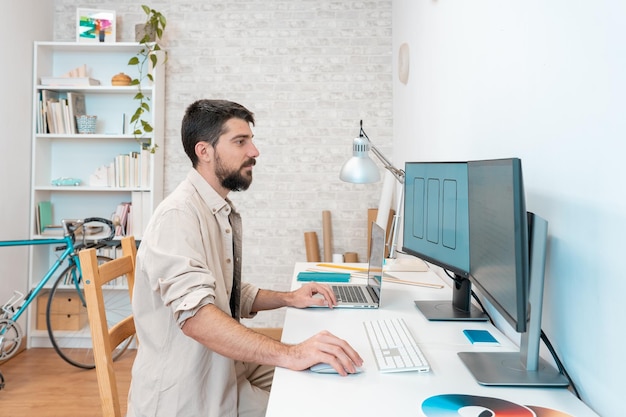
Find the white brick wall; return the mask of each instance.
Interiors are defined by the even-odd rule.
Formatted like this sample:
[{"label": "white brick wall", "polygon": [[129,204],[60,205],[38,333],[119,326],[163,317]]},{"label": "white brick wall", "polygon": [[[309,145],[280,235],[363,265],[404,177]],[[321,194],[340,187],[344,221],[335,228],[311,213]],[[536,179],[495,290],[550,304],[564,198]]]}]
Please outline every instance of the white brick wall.
[{"label": "white brick wall", "polygon": [[[295,262],[306,260],[303,235],[305,231],[317,231],[322,254],[322,210],[331,210],[334,252],[357,251],[361,260],[365,259],[367,207],[377,207],[381,184],[359,185],[342,183],[337,177],[341,165],[351,154],[352,139],[358,134],[359,119],[363,119],[367,134],[385,155],[391,156],[392,132],[392,75],[391,0],[370,1],[314,0],[250,0],[228,1],[202,0],[174,1],[153,0],[148,5],[163,12],[168,20],[164,43],[168,51],[166,95],[166,129],[165,152],[165,193],[172,191],[189,169],[190,163],[181,148],[179,134],[181,118],[187,105],[199,98],[221,98],[240,102],[256,114],[257,122],[254,132],[260,153],[252,187],[244,193],[230,194],[244,218],[244,279],[266,288],[287,291]],[[117,14],[117,41],[134,41],[134,25],[144,17],[138,1],[81,0],[80,7],[116,10]],[[72,42],[75,38],[75,1],[56,0],[55,40]],[[262,313],[249,324],[253,326],[281,326],[284,311]]]}]

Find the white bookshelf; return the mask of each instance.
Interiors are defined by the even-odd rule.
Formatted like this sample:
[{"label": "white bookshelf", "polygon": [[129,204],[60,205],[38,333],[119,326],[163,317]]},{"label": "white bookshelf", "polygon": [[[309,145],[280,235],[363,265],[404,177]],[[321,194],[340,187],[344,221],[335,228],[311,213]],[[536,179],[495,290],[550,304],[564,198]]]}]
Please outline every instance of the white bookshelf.
[{"label": "white bookshelf", "polygon": [[[32,98],[33,108],[32,121],[30,227],[32,239],[39,237],[37,226],[37,207],[42,200],[52,202],[52,223],[59,224],[64,219],[95,217],[111,218],[118,204],[129,201],[133,204],[131,233],[140,240],[151,213],[163,198],[164,106],[164,65],[158,65],[153,71],[154,83],[142,85],[143,94],[150,97],[151,113],[145,117],[155,129],[148,137],[142,137],[141,141],[150,141],[157,146],[156,151],[149,155],[149,180],[143,186],[90,186],[90,177],[99,167],[109,165],[118,155],[141,151],[142,146],[132,134],[128,122],[138,104],[133,98],[137,92],[137,86],[112,86],[111,80],[114,75],[123,72],[133,78],[137,78],[137,67],[127,65],[130,58],[136,55],[140,48],[138,43],[115,43],[89,44],[61,42],[35,42]],[[84,94],[86,113],[98,116],[95,134],[51,134],[42,130],[37,121],[39,116],[39,98],[42,90],[53,90],[64,98],[69,91]],[[30,287],[35,286],[57,257],[50,246],[31,246],[30,257]],[[41,77],[62,75],[85,64],[90,77],[100,81],[100,85],[74,86],[50,86],[41,84]],[[36,331],[31,318],[29,337],[31,346],[45,345],[46,331]],[[80,178],[81,184],[77,186],[53,186],[52,181],[60,177]]]}]

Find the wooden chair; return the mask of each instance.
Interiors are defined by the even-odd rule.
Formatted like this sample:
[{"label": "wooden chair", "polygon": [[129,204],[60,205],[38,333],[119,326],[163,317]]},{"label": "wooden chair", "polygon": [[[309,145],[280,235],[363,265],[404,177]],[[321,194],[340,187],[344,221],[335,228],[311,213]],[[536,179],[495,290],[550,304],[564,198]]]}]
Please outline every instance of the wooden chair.
[{"label": "wooden chair", "polygon": [[99,266],[95,249],[82,250],[79,254],[81,268],[83,276],[89,323],[91,330],[98,386],[100,395],[102,412],[104,417],[122,417],[116,379],[113,366],[112,350],[129,337],[135,334],[135,327],[132,314],[128,316],[109,329],[107,324],[102,287],[106,283],[125,274],[131,299],[134,280],[136,248],[135,240],[133,236],[122,238],[122,256]]}]

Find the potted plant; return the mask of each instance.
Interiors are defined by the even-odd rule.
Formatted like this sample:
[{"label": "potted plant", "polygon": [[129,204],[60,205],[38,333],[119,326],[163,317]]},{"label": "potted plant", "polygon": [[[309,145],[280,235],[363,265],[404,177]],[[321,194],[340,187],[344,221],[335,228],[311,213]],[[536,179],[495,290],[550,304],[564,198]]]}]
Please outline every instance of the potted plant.
[{"label": "potted plant", "polygon": [[[160,59],[164,58],[162,64],[167,61],[167,52],[162,49],[160,43],[166,24],[166,18],[162,13],[145,5],[141,6],[147,17],[145,22],[137,25],[136,32],[140,46],[139,52],[129,60],[128,65],[137,67],[137,77],[131,80],[131,85],[137,86],[138,92],[133,98],[138,101],[138,105],[130,121],[132,128],[133,134],[138,141],[146,134],[150,134],[153,130],[153,126],[143,116],[150,111],[150,97],[145,96],[142,90],[142,82],[149,80],[150,82],[154,81],[152,73],[152,69],[156,67]],[[149,144],[151,151],[155,151],[155,146]]]}]

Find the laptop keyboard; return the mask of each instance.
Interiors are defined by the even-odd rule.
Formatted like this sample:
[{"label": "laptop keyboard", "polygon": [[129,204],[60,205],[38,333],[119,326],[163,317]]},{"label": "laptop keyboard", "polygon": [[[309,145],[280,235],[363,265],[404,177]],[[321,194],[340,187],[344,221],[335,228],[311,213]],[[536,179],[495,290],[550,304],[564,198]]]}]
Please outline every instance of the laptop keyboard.
[{"label": "laptop keyboard", "polygon": [[431,370],[428,362],[421,351],[403,319],[398,318],[363,322],[368,338],[369,342],[377,362],[378,367],[380,372],[391,372],[412,371],[427,372]]},{"label": "laptop keyboard", "polygon": [[343,286],[339,285],[333,285],[332,288],[338,301],[350,303],[364,303],[367,301],[362,291],[362,287],[349,286],[347,285]]}]

